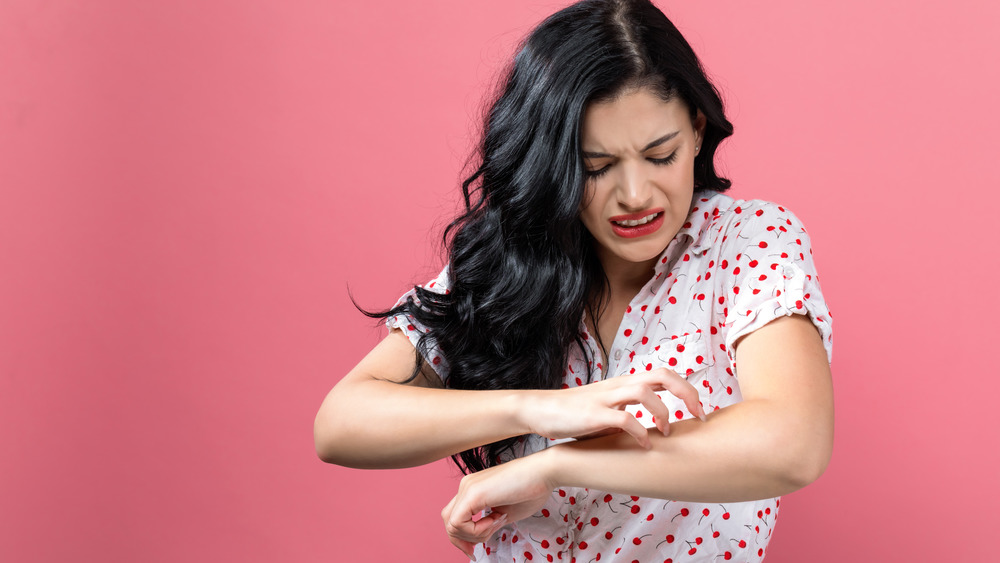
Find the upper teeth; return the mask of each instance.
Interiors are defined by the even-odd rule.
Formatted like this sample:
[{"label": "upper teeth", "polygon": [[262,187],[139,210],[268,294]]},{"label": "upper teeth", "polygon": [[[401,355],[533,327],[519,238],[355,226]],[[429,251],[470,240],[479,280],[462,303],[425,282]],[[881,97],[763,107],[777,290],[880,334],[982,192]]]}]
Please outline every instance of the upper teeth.
[{"label": "upper teeth", "polygon": [[637,220],[614,221],[618,224],[624,226],[632,227],[640,225],[647,223],[656,217],[659,213],[654,213]]}]

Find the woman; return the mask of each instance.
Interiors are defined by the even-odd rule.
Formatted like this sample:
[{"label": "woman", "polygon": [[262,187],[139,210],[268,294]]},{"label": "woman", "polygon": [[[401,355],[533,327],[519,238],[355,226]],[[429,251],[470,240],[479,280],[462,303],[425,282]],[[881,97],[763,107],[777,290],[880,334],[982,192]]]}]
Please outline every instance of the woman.
[{"label": "woman", "polygon": [[[475,560],[761,561],[778,512],[778,496],[806,485],[823,473],[832,450],[833,412],[829,362],[831,326],[813,265],[809,240],[800,222],[787,210],[769,202],[735,200],[723,194],[730,183],[715,172],[715,149],[732,131],[718,94],[680,33],[655,6],[643,0],[590,0],[571,5],[543,21],[523,43],[487,119],[478,170],[462,185],[467,211],[449,226],[449,263],[436,279],[411,291],[383,315],[391,332],[326,396],[315,421],[316,450],[324,461],[359,468],[393,468],[423,464],[451,455],[467,475],[441,514],[451,542]],[[373,422],[362,413],[374,401],[393,416]]]}]

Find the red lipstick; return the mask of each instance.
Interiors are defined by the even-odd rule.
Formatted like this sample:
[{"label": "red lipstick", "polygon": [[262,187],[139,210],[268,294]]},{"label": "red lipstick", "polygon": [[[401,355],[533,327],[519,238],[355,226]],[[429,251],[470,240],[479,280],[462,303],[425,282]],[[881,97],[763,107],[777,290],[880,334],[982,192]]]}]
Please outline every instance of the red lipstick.
[{"label": "red lipstick", "polygon": [[[664,219],[664,213],[662,208],[656,208],[637,213],[614,216],[608,219],[611,223],[612,229],[615,234],[624,238],[634,238],[648,235],[654,233],[663,225]],[[657,215],[648,222],[640,225],[632,226],[627,226],[617,223],[625,221],[635,221],[640,220],[655,213]]]}]

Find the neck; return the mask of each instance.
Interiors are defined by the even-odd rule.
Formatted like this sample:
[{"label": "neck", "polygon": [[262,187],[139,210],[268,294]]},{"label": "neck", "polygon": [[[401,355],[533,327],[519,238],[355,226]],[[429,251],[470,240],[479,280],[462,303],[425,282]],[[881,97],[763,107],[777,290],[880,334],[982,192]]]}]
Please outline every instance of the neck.
[{"label": "neck", "polygon": [[622,299],[629,301],[638,293],[654,274],[654,268],[658,258],[654,258],[648,261],[636,263],[624,260],[610,252],[602,252],[598,249],[598,257],[609,283],[611,298],[615,300]]}]

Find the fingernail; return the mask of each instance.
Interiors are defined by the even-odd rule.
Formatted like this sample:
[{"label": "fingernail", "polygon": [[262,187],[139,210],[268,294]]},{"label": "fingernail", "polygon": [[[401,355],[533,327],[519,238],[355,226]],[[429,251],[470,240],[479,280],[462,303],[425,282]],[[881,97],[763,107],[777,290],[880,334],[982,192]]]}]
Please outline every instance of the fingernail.
[{"label": "fingernail", "polygon": [[702,412],[699,416],[699,417],[703,422],[707,422],[707,416],[703,413]]}]

